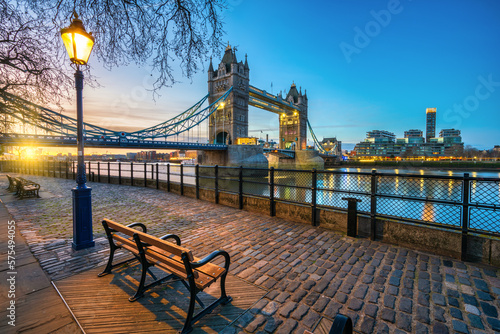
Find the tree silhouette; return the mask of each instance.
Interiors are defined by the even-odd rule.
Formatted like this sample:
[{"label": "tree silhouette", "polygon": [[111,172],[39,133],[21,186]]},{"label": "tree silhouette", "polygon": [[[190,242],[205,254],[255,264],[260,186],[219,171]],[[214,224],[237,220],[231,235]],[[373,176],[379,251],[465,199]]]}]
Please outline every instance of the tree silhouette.
[{"label": "tree silhouette", "polygon": [[[0,92],[5,91],[18,95],[28,100],[40,103],[52,102],[57,104],[73,90],[74,80],[68,59],[60,38],[60,29],[69,25],[72,12],[76,11],[83,22],[87,31],[92,32],[97,40],[91,57],[96,58],[104,67],[108,69],[132,63],[148,65],[154,78],[153,91],[154,95],[158,94],[160,89],[175,83],[173,63],[177,60],[184,76],[190,78],[199,68],[201,62],[206,61],[210,52],[220,49],[222,32],[221,12],[225,5],[223,0],[114,0],[104,1],[82,0],[20,0],[14,1],[0,0]],[[90,75],[90,67],[85,70],[88,83],[95,85],[99,83]]]}]

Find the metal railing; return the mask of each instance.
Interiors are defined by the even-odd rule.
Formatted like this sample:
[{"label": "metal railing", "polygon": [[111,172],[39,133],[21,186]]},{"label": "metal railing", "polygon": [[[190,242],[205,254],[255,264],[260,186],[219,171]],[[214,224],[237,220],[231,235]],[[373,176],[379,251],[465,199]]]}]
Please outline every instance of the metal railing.
[{"label": "metal railing", "polygon": [[[442,176],[411,174],[379,173],[374,170],[370,173],[322,170],[294,170],[172,164],[123,162],[86,162],[88,181],[111,182],[113,177],[118,184],[128,183],[138,186],[150,186],[159,188],[160,182],[166,183],[166,190],[171,191],[171,184],[177,184],[183,196],[186,186],[195,187],[196,198],[200,198],[200,189],[210,190],[214,192],[214,200],[217,204],[221,193],[234,194],[238,196],[238,208],[243,209],[243,197],[255,197],[265,199],[269,202],[269,214],[273,217],[276,213],[276,203],[280,202],[311,207],[311,225],[318,225],[318,210],[338,210],[347,212],[347,202],[341,199],[347,195],[351,198],[359,199],[358,212],[370,218],[370,237],[374,240],[377,220],[382,218],[422,225],[442,228],[462,233],[462,253],[466,254],[467,236],[471,233],[492,237],[500,237],[500,179],[471,177],[466,173],[462,176]],[[76,171],[76,162],[32,161],[3,161],[3,170],[7,171],[63,178],[74,178]]]}]

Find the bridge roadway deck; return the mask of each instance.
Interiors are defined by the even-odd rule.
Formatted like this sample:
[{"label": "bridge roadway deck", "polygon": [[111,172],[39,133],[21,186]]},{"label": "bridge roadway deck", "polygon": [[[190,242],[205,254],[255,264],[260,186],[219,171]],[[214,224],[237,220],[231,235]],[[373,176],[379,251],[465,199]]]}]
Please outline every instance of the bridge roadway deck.
[{"label": "bridge roadway deck", "polygon": [[[73,180],[24,175],[42,185],[41,199],[17,200],[3,190],[0,196],[39,264],[60,289],[87,333],[107,332],[107,328],[93,325],[85,319],[94,318],[95,324],[102,323],[101,313],[92,309],[92,299],[100,293],[111,296],[126,293],[136,282],[135,273],[116,273],[104,291],[86,289],[88,298],[75,298],[74,292],[102,267],[108,255],[108,248],[100,222],[105,216],[122,223],[145,222],[153,234],[176,233],[195,254],[203,256],[221,247],[230,252],[232,279],[257,289],[250,294],[256,303],[248,302],[238,317],[227,317],[224,333],[254,333],[260,331],[282,333],[324,332],[337,312],[353,317],[356,331],[363,333],[453,333],[491,333],[500,330],[498,315],[500,308],[500,270],[377,242],[346,237],[331,231],[264,215],[252,213],[147,188],[92,183],[94,224],[96,248],[75,252],[70,248],[72,228],[71,189],[74,185]],[[164,328],[177,309],[157,307],[156,301],[165,304],[171,300],[175,288],[169,289],[154,288],[136,307],[142,307],[141,314]],[[213,332],[221,329],[210,322],[198,324],[197,332]],[[31,318],[43,318],[37,307],[18,310]],[[61,309],[55,303],[57,297],[52,294],[47,307],[52,315]],[[5,189],[8,181],[2,174],[0,178],[0,188]],[[130,313],[125,312],[131,326],[141,324],[130,320]],[[6,280],[1,280],[2,291],[6,291]],[[141,327],[129,330],[136,333]],[[129,304],[124,298],[125,308]]]}]

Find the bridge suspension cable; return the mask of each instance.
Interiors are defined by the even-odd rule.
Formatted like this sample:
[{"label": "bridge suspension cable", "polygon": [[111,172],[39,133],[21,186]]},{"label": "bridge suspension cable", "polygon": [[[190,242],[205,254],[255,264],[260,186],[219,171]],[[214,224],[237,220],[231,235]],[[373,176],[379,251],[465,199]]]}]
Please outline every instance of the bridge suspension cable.
[{"label": "bridge suspension cable", "polygon": [[[208,94],[199,101],[185,111],[174,117],[164,122],[148,128],[128,133],[123,131],[118,131],[104,128],[88,123],[84,123],[84,134],[86,138],[103,139],[115,139],[124,138],[132,140],[154,140],[158,138],[165,138],[179,134],[188,131],[206,120],[219,106],[222,102],[226,100],[232,90],[232,86],[224,94],[211,104],[202,109],[202,105],[207,101]],[[5,115],[13,117],[21,122],[55,135],[70,136],[76,136],[77,127],[76,124],[76,119],[33,103],[12,94],[5,92],[0,92],[0,112]]]},{"label": "bridge suspension cable", "polygon": [[335,147],[330,151],[326,151],[322,145],[317,138],[310,124],[309,120],[307,120],[307,125],[314,143],[317,149],[321,154],[325,154],[329,155],[334,154],[330,152],[334,152],[336,151],[336,147]]}]

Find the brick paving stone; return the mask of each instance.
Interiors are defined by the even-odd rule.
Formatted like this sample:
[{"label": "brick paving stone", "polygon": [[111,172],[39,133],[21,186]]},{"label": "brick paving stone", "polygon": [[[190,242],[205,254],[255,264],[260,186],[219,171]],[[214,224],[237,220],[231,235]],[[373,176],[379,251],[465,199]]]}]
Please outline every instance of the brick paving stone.
[{"label": "brick paving stone", "polygon": [[429,308],[421,306],[417,306],[416,309],[416,319],[421,322],[423,323],[430,324],[430,312]]},{"label": "brick paving stone", "polygon": [[296,308],[297,304],[298,303],[292,302],[288,302],[280,308],[279,313],[282,316],[286,318],[288,318],[291,312]]},{"label": "brick paving stone", "polygon": [[459,309],[451,307],[449,310],[452,317],[461,320],[463,320],[462,312]]},{"label": "brick paving stone", "polygon": [[394,310],[386,308],[384,308],[379,314],[381,318],[382,319],[389,322],[394,323],[395,321],[396,312]]},{"label": "brick paving stone", "polygon": [[488,324],[489,324],[490,328],[496,331],[500,331],[500,321],[499,319],[487,317],[486,319]]},{"label": "brick paving stone", "polygon": [[423,306],[427,306],[427,308],[430,304],[429,299],[429,295],[424,293],[419,293],[418,296],[418,303]]},{"label": "brick paving stone", "polygon": [[389,286],[387,289],[387,293],[391,294],[392,295],[397,296],[399,293],[399,288],[398,288],[394,286]]},{"label": "brick paving stone", "polygon": [[326,308],[324,312],[324,314],[328,317],[333,319],[338,313],[340,309],[341,309],[343,305],[335,302],[333,301],[331,301]]},{"label": "brick paving stone", "polygon": [[353,296],[360,299],[364,299],[365,296],[368,290],[368,285],[361,284],[363,285],[359,285],[355,290],[353,294]]},{"label": "brick paving stone", "polygon": [[312,287],[316,285],[316,282],[312,280],[308,280],[302,284],[302,287],[306,290],[311,290]]},{"label": "brick paving stone", "polygon": [[388,325],[382,322],[378,322],[375,333],[386,334],[390,333],[390,329],[389,329]]},{"label": "brick paving stone", "polygon": [[400,300],[399,309],[400,310],[407,313],[411,314],[412,312],[412,300],[411,300],[407,298],[403,298]]},{"label": "brick paving stone", "polygon": [[336,300],[343,304],[345,304],[348,298],[349,297],[345,294],[340,292],[336,294],[335,297]]},{"label": "brick paving stone", "polygon": [[412,330],[412,318],[411,316],[404,313],[399,312],[396,317],[396,326],[401,329],[407,332],[411,332]]},{"label": "brick paving stone", "polygon": [[377,303],[378,301],[378,299],[380,295],[380,293],[376,291],[372,291],[369,293],[368,300],[371,303]]},{"label": "brick paving stone", "polygon": [[309,307],[303,304],[300,304],[293,312],[290,316],[298,321],[300,321],[305,314],[309,311]]},{"label": "brick paving stone", "polygon": [[273,301],[271,301],[263,308],[261,312],[265,315],[271,316],[272,315],[279,309],[279,304]]},{"label": "brick paving stone", "polygon": [[419,334],[428,334],[429,332],[429,330],[427,326],[419,322],[417,322],[415,326],[415,332]]},{"label": "brick paving stone", "polygon": [[259,312],[267,305],[269,301],[263,298],[264,299],[259,300],[250,310],[254,314]]},{"label": "brick paving stone", "polygon": [[369,317],[365,317],[362,322],[360,328],[360,332],[362,333],[369,334],[373,333],[373,329],[375,324],[375,320],[374,319]]},{"label": "brick paving stone", "polygon": [[245,330],[251,333],[252,333],[266,321],[266,320],[265,316],[261,315],[257,315],[256,318],[245,327]]},{"label": "brick paving stone", "polygon": [[458,320],[452,320],[452,325],[454,330],[459,333],[463,333],[467,334],[469,333],[467,325],[463,322]]},{"label": "brick paving stone", "polygon": [[433,324],[433,334],[449,334],[449,331],[447,326],[441,323],[438,322]]},{"label": "brick paving stone", "polygon": [[303,319],[301,323],[306,327],[308,328],[312,328],[317,322],[320,318],[320,316],[318,313],[314,312],[309,312]]},{"label": "brick paving stone", "polygon": [[446,306],[446,301],[444,296],[440,294],[435,293],[432,295],[432,299],[433,303],[438,304],[436,305]]},{"label": "brick paving stone", "polygon": [[389,308],[394,309],[395,305],[396,298],[394,296],[390,295],[386,295],[384,298],[384,306],[388,307]]},{"label": "brick paving stone", "polygon": [[297,327],[298,323],[298,322],[292,319],[287,319],[282,325],[276,332],[276,334],[289,334]]},{"label": "brick paving stone", "polygon": [[353,310],[355,311],[360,311],[364,304],[362,300],[356,298],[352,298],[349,302],[348,304],[348,308]]},{"label": "brick paving stone", "polygon": [[307,305],[312,306],[318,299],[321,295],[319,293],[312,291],[304,298],[304,301]]},{"label": "brick paving stone", "polygon": [[484,329],[484,326],[482,322],[480,317],[476,315],[472,314],[469,314],[467,315],[470,321],[470,325],[475,328],[482,329]]},{"label": "brick paving stone", "polygon": [[489,317],[498,318],[498,312],[494,305],[482,301],[480,302],[481,306],[481,307],[485,315]]},{"label": "brick paving stone", "polygon": [[312,309],[317,312],[321,313],[329,303],[330,299],[324,296],[320,296],[316,302],[313,306]]},{"label": "brick paving stone", "polygon": [[443,308],[437,307],[436,307],[434,311],[434,316],[435,320],[441,321],[442,322],[446,322],[446,320],[444,316],[445,314],[445,310]]},{"label": "brick paving stone", "polygon": [[367,304],[365,307],[365,311],[364,309],[365,314],[371,317],[375,318],[377,315],[378,310],[378,306],[373,304]]},{"label": "brick paving stone", "polygon": [[290,296],[290,294],[286,292],[284,292],[280,293],[276,298],[273,299],[277,302],[280,303],[284,303]]}]

